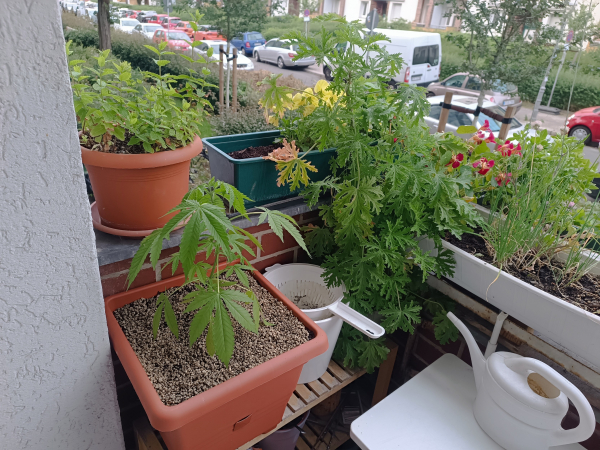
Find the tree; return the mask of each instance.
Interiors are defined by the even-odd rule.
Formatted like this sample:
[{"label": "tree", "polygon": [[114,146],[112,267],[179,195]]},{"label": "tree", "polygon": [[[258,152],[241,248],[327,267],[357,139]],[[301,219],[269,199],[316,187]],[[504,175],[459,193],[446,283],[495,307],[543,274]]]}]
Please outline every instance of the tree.
[{"label": "tree", "polygon": [[543,71],[543,61],[549,58],[547,45],[560,38],[560,30],[553,26],[543,25],[543,19],[564,10],[565,0],[450,0],[453,6],[453,13],[460,19],[462,33],[448,35],[448,39],[459,47],[467,57],[461,69],[479,78],[481,91],[478,100],[478,106],[482,106],[485,96],[485,91],[491,89],[500,79],[503,84],[508,83],[517,84]]},{"label": "tree", "polygon": [[98,0],[98,12],[97,16],[98,20],[99,46],[100,51],[104,50],[111,49],[110,22],[110,0]]}]

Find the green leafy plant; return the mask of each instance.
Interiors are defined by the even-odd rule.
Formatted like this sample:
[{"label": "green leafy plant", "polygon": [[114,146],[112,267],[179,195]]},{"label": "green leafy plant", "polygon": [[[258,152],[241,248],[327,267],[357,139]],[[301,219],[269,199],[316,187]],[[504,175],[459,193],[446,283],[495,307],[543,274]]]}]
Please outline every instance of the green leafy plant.
[{"label": "green leafy plant", "polygon": [[[293,218],[277,211],[260,208],[253,212],[247,212],[243,204],[248,198],[228,184],[211,179],[209,182],[194,189],[185,196],[180,204],[171,211],[174,215],[165,226],[143,239],[132,261],[128,276],[129,287],[134,280],[148,257],[153,268],[157,266],[164,240],[170,238],[170,233],[180,225],[185,223],[179,251],[173,254],[166,266],[171,265],[173,275],[180,265],[185,275],[185,286],[193,285],[195,290],[185,296],[184,301],[187,305],[185,312],[194,314],[189,330],[189,342],[192,346],[207,329],[206,350],[211,355],[216,355],[227,367],[234,350],[234,333],[231,318],[248,330],[258,334],[261,321],[259,301],[250,289],[247,272],[254,270],[245,255],[255,255],[250,243],[262,248],[257,239],[247,231],[234,225],[226,214],[226,206],[239,215],[247,219],[252,215],[258,215],[258,224],[268,223],[275,234],[283,241],[284,232],[289,233],[303,249],[308,251]],[[153,330],[155,338],[163,316],[168,327],[177,339],[180,333],[169,297],[164,293],[158,296],[156,309],[153,321]],[[235,285],[246,288],[246,293],[227,288]],[[236,282],[223,279],[234,275],[238,278]],[[250,304],[252,313],[243,307]],[[223,257],[227,264],[221,264]],[[263,321],[263,325],[271,325]]]},{"label": "green leafy plant", "polygon": [[[109,59],[109,50],[104,51],[95,57],[95,66],[87,65],[85,60],[73,60],[69,61],[75,109],[82,131],[81,139],[82,145],[104,152],[116,152],[122,141],[128,152],[136,153],[172,150],[190,143],[200,132],[202,120],[210,103],[204,98],[203,88],[208,85],[192,68],[189,74],[174,75],[162,73],[162,68],[171,62],[164,56],[175,54],[165,50],[167,42],[161,42],[158,48],[148,45],[144,46],[156,56],[155,62],[159,73],[143,72],[143,79],[134,76],[130,63]],[[192,58],[182,53],[181,57],[195,64],[207,63],[203,57]],[[70,54],[70,42],[67,42],[67,53]],[[208,73],[208,69],[202,68],[203,73]]]},{"label": "green leafy plant", "polygon": [[[459,236],[481,222],[473,207],[462,198],[472,182],[472,171],[448,170],[452,154],[467,151],[466,144],[457,138],[444,135],[430,135],[423,120],[429,109],[424,89],[405,84],[390,90],[388,81],[403,67],[400,55],[390,55],[375,42],[387,39],[381,34],[364,35],[361,24],[347,22],[341,18],[325,17],[338,25],[332,32],[324,27],[313,37],[296,32],[285,36],[299,44],[298,59],[314,55],[318,62],[332,66],[334,79],[331,83],[319,82],[314,89],[298,92],[278,86],[270,78],[262,103],[272,121],[277,121],[285,137],[308,152],[336,147],[338,155],[331,162],[334,174],[321,182],[310,182],[303,194],[310,206],[323,202],[319,208],[322,225],[306,227],[307,244],[314,256],[320,258],[329,285],[346,285],[345,302],[363,314],[379,314],[387,331],[404,330],[412,332],[424,312],[433,316],[437,335],[444,339],[456,338],[444,318],[447,305],[424,297],[420,290],[429,273],[450,274],[453,264],[451,255],[442,248],[441,241],[447,232]],[[371,341],[344,326],[336,352],[345,364],[365,366],[370,372],[381,363],[387,353],[383,340]],[[422,235],[434,239],[438,252],[437,257],[419,248],[419,240]]]}]

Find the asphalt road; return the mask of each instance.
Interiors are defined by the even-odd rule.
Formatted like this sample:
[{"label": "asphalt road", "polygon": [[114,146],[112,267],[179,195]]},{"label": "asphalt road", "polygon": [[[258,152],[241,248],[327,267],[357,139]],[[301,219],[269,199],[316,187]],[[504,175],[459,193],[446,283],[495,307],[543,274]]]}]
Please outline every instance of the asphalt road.
[{"label": "asphalt road", "polygon": [[320,66],[314,65],[303,69],[295,67],[280,69],[277,65],[263,62],[257,62],[254,58],[253,61],[255,70],[266,70],[272,73],[281,73],[285,75],[291,75],[305,83],[308,86],[313,86],[319,80],[324,78]]}]

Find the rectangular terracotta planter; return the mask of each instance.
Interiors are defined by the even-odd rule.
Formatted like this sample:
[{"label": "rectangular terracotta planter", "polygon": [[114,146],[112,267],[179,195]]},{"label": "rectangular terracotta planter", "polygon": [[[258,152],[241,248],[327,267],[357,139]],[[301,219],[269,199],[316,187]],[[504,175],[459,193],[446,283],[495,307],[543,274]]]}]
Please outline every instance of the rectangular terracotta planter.
[{"label": "rectangular terracotta planter", "polygon": [[149,298],[167,289],[184,284],[184,275],[178,276],[105,298],[105,306],[109,332],[114,348],[134,387],[153,427],[158,430],[170,450],[192,450],[207,449],[234,450],[257,436],[274,428],[281,420],[287,403],[297,384],[303,365],[312,358],[324,352],[328,346],[327,337],[321,329],[258,272],[254,270],[253,275],[257,281],[288,308],[313,333],[313,339],[281,355],[175,406],[166,406],[162,402],[113,314],[116,309],[142,298]]},{"label": "rectangular terracotta planter", "polygon": [[[588,312],[515,277],[503,271],[493,285],[500,269],[443,240],[443,247],[452,251],[456,263],[453,276],[447,278],[476,296],[488,302],[579,356],[585,362],[600,369],[600,347],[594,343],[600,342],[600,316]],[[419,245],[424,250],[433,250],[433,241],[424,238]]]}]

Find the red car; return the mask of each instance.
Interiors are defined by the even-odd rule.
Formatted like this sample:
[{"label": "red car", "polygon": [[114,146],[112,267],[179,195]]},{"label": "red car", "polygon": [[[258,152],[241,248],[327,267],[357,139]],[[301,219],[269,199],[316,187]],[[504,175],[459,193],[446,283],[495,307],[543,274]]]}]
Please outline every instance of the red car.
[{"label": "red car", "polygon": [[600,142],[600,107],[590,107],[581,110],[570,116],[567,121],[567,127],[570,129],[568,135],[582,141],[587,145]]},{"label": "red car", "polygon": [[217,29],[209,25],[200,25],[197,32],[192,37],[194,41],[199,40],[226,40],[218,31]]},{"label": "red car", "polygon": [[185,32],[191,39],[194,32],[193,28],[191,28],[190,23],[191,22],[181,21],[175,26],[175,30]]},{"label": "red car", "polygon": [[170,30],[165,29],[163,30],[157,29],[153,37],[153,41],[156,45],[163,41],[167,41],[169,50],[177,51],[186,51],[190,49],[191,45],[191,40],[187,34],[182,31]]},{"label": "red car", "polygon": [[137,14],[142,11],[137,11],[133,10],[135,11],[127,11],[126,13],[126,17],[128,18],[137,19]]},{"label": "red car", "polygon": [[166,16],[168,17],[163,17],[161,24],[164,28],[169,29],[173,29],[175,28],[177,24],[181,22],[181,19],[177,17],[170,17]]}]

